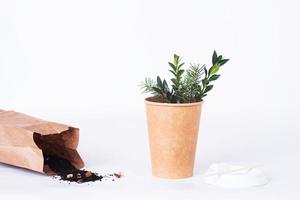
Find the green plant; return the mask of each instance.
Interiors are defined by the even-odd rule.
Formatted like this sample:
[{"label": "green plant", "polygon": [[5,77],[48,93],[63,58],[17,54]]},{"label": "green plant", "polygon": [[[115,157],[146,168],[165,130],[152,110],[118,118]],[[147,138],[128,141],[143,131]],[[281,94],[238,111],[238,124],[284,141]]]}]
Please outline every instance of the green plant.
[{"label": "green plant", "polygon": [[184,70],[183,67],[185,63],[181,61],[180,56],[174,54],[173,61],[168,63],[172,69],[168,70],[172,73],[173,77],[171,80],[172,84],[170,88],[167,82],[164,78],[163,81],[158,75],[156,81],[150,78],[145,78],[145,81],[141,84],[141,88],[144,93],[150,93],[156,97],[157,101],[167,103],[190,103],[203,101],[203,99],[207,94],[214,86],[210,83],[216,80],[221,76],[217,73],[222,65],[229,61],[229,59],[223,59],[222,55],[218,55],[214,50],[212,58],[212,66],[207,70],[206,65],[195,64],[191,64],[187,70]]}]

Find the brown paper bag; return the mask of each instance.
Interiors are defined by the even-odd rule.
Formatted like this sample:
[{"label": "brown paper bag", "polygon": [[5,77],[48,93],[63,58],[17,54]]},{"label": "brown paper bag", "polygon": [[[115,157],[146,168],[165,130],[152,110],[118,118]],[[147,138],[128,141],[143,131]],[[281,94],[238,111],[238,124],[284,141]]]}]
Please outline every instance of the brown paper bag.
[{"label": "brown paper bag", "polygon": [[46,121],[17,112],[0,110],[0,162],[28,169],[42,173],[51,174],[56,174],[46,165],[44,165],[44,159],[43,155],[54,155],[69,160],[72,164],[74,166],[79,169],[85,166],[80,156],[76,150],[79,140],[79,129],[66,125],[58,123]]}]

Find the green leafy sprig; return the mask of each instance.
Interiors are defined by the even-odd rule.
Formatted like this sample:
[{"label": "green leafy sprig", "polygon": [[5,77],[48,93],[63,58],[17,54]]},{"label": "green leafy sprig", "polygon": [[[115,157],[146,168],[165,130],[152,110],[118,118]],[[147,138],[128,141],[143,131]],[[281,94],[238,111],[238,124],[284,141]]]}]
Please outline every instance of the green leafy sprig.
[{"label": "green leafy sprig", "polygon": [[216,51],[213,52],[212,61],[212,68],[211,66],[207,73],[207,69],[205,67],[205,76],[203,80],[202,81],[201,99],[200,100],[204,99],[202,98],[208,95],[207,94],[214,86],[211,84],[209,84],[213,81],[217,80],[220,76],[219,74],[215,74],[219,71],[220,67],[229,61],[229,59],[223,59],[221,55],[218,56],[216,52]]},{"label": "green leafy sprig", "polygon": [[181,61],[180,56],[174,54],[173,58],[173,62],[168,63],[171,68],[169,71],[172,73],[173,77],[171,80],[172,84],[170,89],[167,82],[164,78],[163,81],[158,75],[156,79],[156,83],[152,78],[145,78],[145,81],[141,84],[141,88],[144,93],[150,93],[156,97],[160,102],[169,103],[190,103],[203,101],[203,99],[207,94],[214,86],[210,82],[217,80],[221,75],[217,74],[221,66],[222,66],[230,60],[228,59],[223,59],[222,55],[218,55],[214,50],[212,58],[212,65],[208,71],[205,65],[195,64],[190,64],[190,67],[186,70],[182,69],[185,63]]}]

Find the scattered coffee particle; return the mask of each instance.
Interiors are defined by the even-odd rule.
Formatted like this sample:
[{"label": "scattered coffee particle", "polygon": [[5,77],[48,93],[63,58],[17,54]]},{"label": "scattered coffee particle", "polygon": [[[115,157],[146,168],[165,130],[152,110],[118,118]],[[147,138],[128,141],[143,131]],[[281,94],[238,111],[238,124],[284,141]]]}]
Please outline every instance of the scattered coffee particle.
[{"label": "scattered coffee particle", "polygon": [[78,169],[71,164],[70,161],[60,157],[52,155],[48,155],[44,154],[44,165],[47,165],[52,171],[56,173],[59,178],[59,180],[71,182],[82,183],[90,182],[101,181],[105,178],[105,179],[109,178],[113,181],[114,181],[114,177],[119,178],[123,177],[121,173],[117,173],[105,175],[100,175],[96,173],[90,171]]},{"label": "scattered coffee particle", "polygon": [[85,173],[85,176],[88,177],[92,176],[92,172],[89,171]]},{"label": "scattered coffee particle", "polygon": [[122,178],[123,176],[124,175],[120,172],[112,174],[117,178]]}]

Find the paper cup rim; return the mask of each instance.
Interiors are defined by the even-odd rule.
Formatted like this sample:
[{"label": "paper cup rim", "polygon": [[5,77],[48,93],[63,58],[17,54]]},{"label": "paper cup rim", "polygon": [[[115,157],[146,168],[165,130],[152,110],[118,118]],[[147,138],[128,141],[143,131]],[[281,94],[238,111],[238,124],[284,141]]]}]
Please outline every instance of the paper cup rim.
[{"label": "paper cup rim", "polygon": [[164,103],[151,101],[151,99],[154,97],[146,97],[144,101],[146,105],[162,106],[177,107],[186,107],[199,106],[203,104],[203,101],[191,103]]}]

